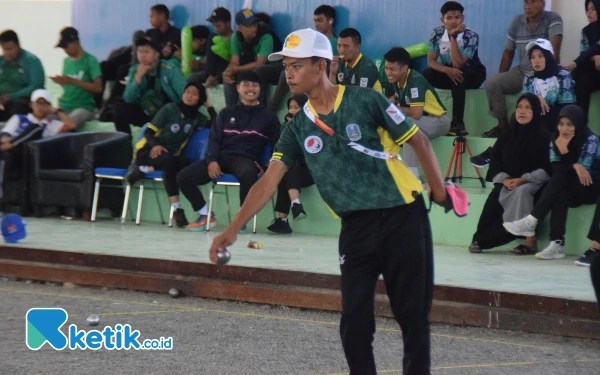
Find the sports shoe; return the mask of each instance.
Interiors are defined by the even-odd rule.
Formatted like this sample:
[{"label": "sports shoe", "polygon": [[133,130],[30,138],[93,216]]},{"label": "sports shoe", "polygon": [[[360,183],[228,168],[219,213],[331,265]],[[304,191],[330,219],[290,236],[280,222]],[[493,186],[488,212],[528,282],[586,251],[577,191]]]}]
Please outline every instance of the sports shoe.
[{"label": "sports shoe", "polygon": [[489,165],[490,161],[491,161],[492,151],[492,147],[490,147],[480,154],[475,156],[471,158],[470,159],[471,164],[478,168],[483,168]]},{"label": "sports shoe", "polygon": [[594,259],[600,254],[600,250],[589,248],[576,262],[575,260],[575,264],[579,266],[590,267],[591,264]]},{"label": "sports shoe", "polygon": [[473,241],[471,245],[469,247],[469,252],[472,253],[481,253],[483,252],[478,242],[479,241]]},{"label": "sports shoe", "polygon": [[[197,220],[190,224],[186,227],[188,230],[197,232],[206,231],[208,222],[208,216],[206,215],[200,215]],[[211,218],[209,226],[209,230],[215,227],[217,222],[215,217],[214,214],[211,214]]]},{"label": "sports shoe", "polygon": [[465,136],[469,134],[466,129],[463,121],[456,120],[452,120],[451,126],[447,135],[450,136]]},{"label": "sports shoe", "polygon": [[535,255],[537,259],[548,260],[560,259],[565,257],[564,251],[564,247],[561,240],[555,240],[550,242],[550,243],[544,250],[540,252]]},{"label": "sports shoe", "polygon": [[174,217],[176,224],[177,227],[180,228],[186,227],[189,223],[182,208],[179,208],[174,211]]},{"label": "sports shoe", "polygon": [[296,203],[293,203],[291,208],[293,219],[294,221],[298,220],[302,220],[306,218],[307,216],[306,212],[304,211],[303,206],[300,202],[300,204]]},{"label": "sports shoe", "polygon": [[239,231],[238,233],[241,234],[246,234],[247,232],[247,225],[244,225]]},{"label": "sports shoe", "polygon": [[271,225],[267,227],[267,233],[274,235],[287,234],[291,234],[292,230],[287,220],[285,221],[281,218],[276,218],[278,219],[274,219]]},{"label": "sports shoe", "polygon": [[125,180],[131,185],[133,185],[138,181],[144,177],[144,172],[141,171],[137,165],[131,164],[128,168],[128,170],[125,176]]},{"label": "sports shoe", "polygon": [[535,232],[538,222],[536,218],[531,215],[529,215],[522,219],[512,222],[507,222],[503,224],[503,225],[508,232],[516,236],[520,236],[531,237],[535,236]]}]

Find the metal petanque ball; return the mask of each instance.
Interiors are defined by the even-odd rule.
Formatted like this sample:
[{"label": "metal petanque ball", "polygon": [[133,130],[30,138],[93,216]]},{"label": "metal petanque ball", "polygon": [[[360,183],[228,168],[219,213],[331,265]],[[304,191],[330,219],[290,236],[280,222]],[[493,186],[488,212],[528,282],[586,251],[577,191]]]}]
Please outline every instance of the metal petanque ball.
[{"label": "metal petanque ball", "polygon": [[92,314],[87,317],[87,321],[88,325],[93,326],[98,326],[100,322],[100,317],[97,315]]},{"label": "metal petanque ball", "polygon": [[176,288],[171,288],[169,291],[169,293],[170,297],[174,298],[178,298],[180,295],[180,291]]},{"label": "metal petanque ball", "polygon": [[217,252],[217,265],[225,265],[230,261],[231,257],[231,253],[226,249],[223,251],[221,251]]}]

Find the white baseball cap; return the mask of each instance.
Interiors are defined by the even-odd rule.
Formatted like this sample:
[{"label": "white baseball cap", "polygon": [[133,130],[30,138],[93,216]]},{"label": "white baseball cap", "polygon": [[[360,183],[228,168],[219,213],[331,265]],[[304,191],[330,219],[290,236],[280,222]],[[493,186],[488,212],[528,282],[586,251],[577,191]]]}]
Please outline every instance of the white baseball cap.
[{"label": "white baseball cap", "polygon": [[268,60],[271,61],[277,61],[287,57],[300,58],[319,57],[331,60],[333,57],[332,47],[327,37],[323,34],[312,29],[302,29],[291,33],[286,37],[282,51],[269,55]]},{"label": "white baseball cap", "polygon": [[535,41],[528,43],[526,47],[526,50],[529,54],[529,52],[534,46],[538,46],[544,50],[548,51],[552,54],[554,54],[553,48],[552,45],[549,40],[540,38]]},{"label": "white baseball cap", "polygon": [[39,99],[43,99],[50,103],[52,102],[51,97],[49,92],[43,89],[37,89],[32,93],[31,98],[31,102],[35,102]]}]

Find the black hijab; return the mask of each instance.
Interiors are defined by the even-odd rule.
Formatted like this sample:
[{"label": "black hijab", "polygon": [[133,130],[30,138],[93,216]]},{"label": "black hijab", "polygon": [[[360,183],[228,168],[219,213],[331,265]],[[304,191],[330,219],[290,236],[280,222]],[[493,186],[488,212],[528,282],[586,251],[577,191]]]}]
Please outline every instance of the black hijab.
[{"label": "black hijab", "polygon": [[576,163],[581,155],[585,144],[587,140],[593,133],[588,127],[585,122],[585,115],[582,109],[576,105],[566,105],[560,112],[558,119],[567,118],[575,125],[575,134],[573,138],[567,146],[568,150],[567,154],[562,155],[555,143],[555,141],[559,136],[558,128],[557,127],[552,136],[552,146],[556,154],[560,156],[561,160],[571,163]]},{"label": "black hijab", "polygon": [[531,56],[534,50],[540,50],[543,54],[545,58],[545,69],[539,72],[534,70],[534,77],[541,79],[547,79],[558,74],[559,70],[559,66],[556,62],[552,53],[536,45],[529,50],[529,58],[531,61]]},{"label": "black hijab", "polygon": [[[596,44],[600,39],[600,21],[595,21],[597,22],[589,23],[584,29],[583,27],[583,32],[587,37],[590,46]],[[600,0],[585,0],[585,7],[587,14],[587,9],[590,2],[593,3],[595,8],[596,8],[597,14],[600,14]]]},{"label": "black hijab", "polygon": [[489,182],[497,175],[502,172],[506,173],[513,178],[520,178],[523,174],[532,172],[539,169],[544,169],[550,174],[551,169],[549,159],[549,147],[551,135],[542,124],[541,117],[541,104],[539,99],[536,95],[529,93],[525,93],[518,98],[517,103],[517,107],[522,100],[527,100],[532,107],[533,115],[532,119],[528,124],[522,125],[517,122],[515,113],[511,118],[510,124],[506,131],[499,137],[493,149],[490,166],[487,177]]},{"label": "black hijab", "polygon": [[202,106],[206,101],[207,96],[205,87],[201,84],[197,82],[193,81],[188,83],[185,87],[184,92],[188,87],[192,86],[196,87],[199,91],[199,100],[197,105],[193,106],[188,106],[181,100],[178,104],[179,109],[186,119],[192,119],[200,115],[199,111]]}]

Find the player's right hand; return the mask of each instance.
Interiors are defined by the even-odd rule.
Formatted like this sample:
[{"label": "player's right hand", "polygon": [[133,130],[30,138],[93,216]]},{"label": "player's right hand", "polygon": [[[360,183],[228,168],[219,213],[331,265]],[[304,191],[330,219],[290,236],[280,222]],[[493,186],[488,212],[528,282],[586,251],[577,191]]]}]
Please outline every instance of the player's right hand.
[{"label": "player's right hand", "polygon": [[463,82],[463,80],[464,80],[462,71],[459,70],[461,69],[455,68],[448,68],[446,72],[446,73],[453,83],[456,85]]},{"label": "player's right hand", "polygon": [[217,256],[217,252],[224,251],[225,249],[236,241],[238,231],[233,230],[230,224],[223,232],[214,239],[212,244],[209,250],[209,257],[212,263],[216,264],[218,259]]}]

